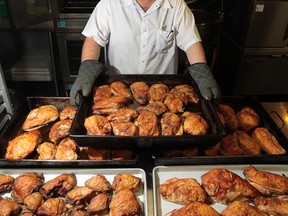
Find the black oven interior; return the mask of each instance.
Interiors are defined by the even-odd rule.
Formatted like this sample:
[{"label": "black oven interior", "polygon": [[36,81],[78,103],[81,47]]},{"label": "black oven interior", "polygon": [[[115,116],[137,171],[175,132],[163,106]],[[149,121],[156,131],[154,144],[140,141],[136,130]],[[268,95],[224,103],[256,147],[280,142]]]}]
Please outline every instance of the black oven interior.
[{"label": "black oven interior", "polygon": [[99,1],[91,0],[84,0],[86,1],[80,0],[60,0],[59,3],[60,13],[68,14],[70,13],[74,13],[89,14],[91,13],[96,5]]}]

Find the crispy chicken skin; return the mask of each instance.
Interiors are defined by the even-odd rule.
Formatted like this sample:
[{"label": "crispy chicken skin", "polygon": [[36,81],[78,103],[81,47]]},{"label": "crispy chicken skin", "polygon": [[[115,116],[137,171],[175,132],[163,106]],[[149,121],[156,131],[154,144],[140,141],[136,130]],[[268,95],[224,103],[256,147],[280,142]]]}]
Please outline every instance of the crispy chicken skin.
[{"label": "crispy chicken skin", "polygon": [[238,123],[241,129],[242,129],[246,132],[248,132],[252,130],[252,129],[258,127],[260,123],[260,118],[258,114],[250,107],[243,107],[238,113],[237,111],[236,117],[238,121]]},{"label": "crispy chicken skin", "polygon": [[14,177],[9,175],[1,174],[0,175],[0,193],[9,191],[10,190],[11,190],[14,180]]},{"label": "crispy chicken skin", "polygon": [[262,154],[261,153],[261,149],[258,143],[249,135],[244,131],[241,131],[239,130],[235,132],[240,148],[244,150],[247,154],[256,155]]},{"label": "crispy chicken skin", "polygon": [[141,178],[140,178],[128,173],[122,173],[124,174],[119,174],[115,175],[112,183],[112,187],[115,192],[117,192],[124,189],[128,189],[134,192],[138,191],[142,185],[142,183]]},{"label": "crispy chicken skin", "polygon": [[110,85],[106,84],[108,85],[103,85],[95,87],[93,90],[94,90],[93,97],[93,101],[95,102],[103,100],[108,98],[112,96],[112,92],[110,86]]},{"label": "crispy chicken skin", "polygon": [[27,209],[33,212],[35,212],[41,205],[44,201],[42,194],[38,192],[35,192],[29,195],[24,198],[24,204],[26,208]]},{"label": "crispy chicken skin", "polygon": [[64,120],[61,120],[53,124],[50,130],[49,134],[49,138],[53,143],[57,143],[62,139],[68,136],[69,131],[72,124],[72,120],[68,119]]},{"label": "crispy chicken skin", "polygon": [[202,185],[210,197],[214,202],[219,202],[226,205],[234,201],[244,201],[259,196],[259,192],[246,180],[242,179],[241,177],[234,173],[226,169],[213,169],[206,173],[201,176],[202,181]]},{"label": "crispy chicken skin", "polygon": [[259,210],[259,209],[254,206],[250,205],[249,203],[245,202],[234,201],[234,202],[229,205],[228,207],[223,210],[221,215],[224,216],[268,216],[263,212]]},{"label": "crispy chicken skin", "polygon": [[113,189],[111,184],[110,183],[106,178],[104,175],[98,174],[85,181],[85,186],[90,188],[95,191],[99,193],[107,193],[107,194],[111,193]]},{"label": "crispy chicken skin", "polygon": [[55,155],[55,159],[58,160],[77,160],[78,158],[78,153],[77,155],[78,147],[76,143],[76,142],[69,137],[67,137],[61,141],[57,147]]},{"label": "crispy chicken skin", "polygon": [[50,198],[48,199],[38,208],[37,212],[37,216],[50,216],[54,215],[57,216],[65,215],[65,214],[67,210],[64,199],[62,197],[59,197],[55,198]]},{"label": "crispy chicken skin", "polygon": [[127,108],[125,108],[118,111],[114,112],[107,116],[108,121],[113,122],[128,122],[133,120],[138,117],[138,113],[133,109]]},{"label": "crispy chicken skin", "polygon": [[109,210],[110,196],[106,194],[102,193],[99,194],[92,198],[88,206],[89,213],[90,211],[92,215],[105,215],[109,213]]},{"label": "crispy chicken skin", "polygon": [[244,150],[241,148],[240,148],[236,134],[237,133],[232,133],[234,134],[230,134],[222,138],[219,143],[219,151],[221,155],[227,156],[240,155],[244,155],[246,154]]},{"label": "crispy chicken skin", "polygon": [[38,158],[38,159],[43,160],[50,160],[54,159],[56,151],[56,145],[52,143],[48,142],[43,142],[45,143],[41,143],[37,148],[37,151],[39,155]]},{"label": "crispy chicken skin", "polygon": [[1,197],[0,200],[0,215],[5,216],[16,216],[20,215],[21,211],[22,211],[21,206],[14,202],[14,201],[7,199]]},{"label": "crispy chicken skin", "polygon": [[160,184],[159,189],[160,193],[165,200],[176,203],[181,204],[186,204],[191,203],[197,201],[201,202],[205,202],[207,199],[207,195],[205,191],[200,185],[195,178],[184,178],[180,179],[175,177],[165,181],[164,183]]},{"label": "crispy chicken skin", "polygon": [[288,215],[288,196],[274,196],[272,197],[256,197],[253,202],[254,202],[255,206],[257,206],[257,208],[266,213],[269,215]]},{"label": "crispy chicken skin", "polygon": [[264,195],[279,194],[277,195],[288,194],[288,177],[265,171],[257,170],[254,166],[250,165],[243,172],[243,173],[250,183],[252,185],[256,188]]},{"label": "crispy chicken skin", "polygon": [[117,81],[116,82],[112,82],[110,85],[111,90],[113,95],[118,95],[126,97],[130,99],[131,100],[133,100],[133,97],[129,89],[124,83]]},{"label": "crispy chicken skin", "polygon": [[166,216],[220,216],[220,214],[213,208],[209,205],[205,203],[201,202],[194,202],[190,203],[177,210],[175,210],[165,215]]},{"label": "crispy chicken skin", "polygon": [[161,123],[161,134],[164,136],[173,136],[178,135],[178,136],[183,134],[183,130],[182,121],[181,116],[180,118],[177,114],[170,112],[166,112],[162,117],[160,121]]},{"label": "crispy chicken skin", "polygon": [[239,128],[238,121],[236,117],[236,115],[234,109],[228,105],[224,104],[219,104],[217,108],[217,111],[221,113],[225,119],[226,125],[230,131],[235,131]]},{"label": "crispy chicken skin", "polygon": [[113,195],[111,201],[109,205],[110,211],[110,212],[109,216],[124,216],[124,215],[142,216],[143,214],[141,208],[135,195],[131,190],[127,189],[123,189]]},{"label": "crispy chicken skin", "polygon": [[90,188],[83,186],[77,186],[68,192],[67,193],[65,198],[65,202],[72,205],[87,205],[89,204],[91,199],[95,196],[95,191]]},{"label": "crispy chicken skin", "polygon": [[36,191],[43,185],[44,181],[44,176],[42,173],[30,172],[26,172],[28,173],[24,173],[15,178],[11,195],[15,202],[21,204],[23,204],[24,200],[25,197]]},{"label": "crispy chicken skin", "polygon": [[93,114],[109,114],[113,112],[117,111],[122,108],[123,108],[128,105],[131,101],[129,98],[119,95],[115,95],[117,96],[112,96],[106,99],[105,99],[98,101],[95,102],[92,107]]},{"label": "crispy chicken skin", "polygon": [[176,86],[170,90],[170,93],[175,94],[177,94],[184,93],[184,94],[186,98],[188,103],[197,104],[199,103],[199,97],[198,95],[192,86],[185,84],[181,84]]},{"label": "crispy chicken skin", "polygon": [[67,106],[69,107],[65,107],[59,114],[59,116],[60,120],[64,120],[68,119],[73,120],[76,114],[77,110],[77,108],[73,106]]},{"label": "crispy chicken skin", "polygon": [[90,116],[85,119],[84,126],[86,128],[88,136],[89,135],[103,135],[101,136],[109,135],[112,133],[112,129],[111,125],[106,117],[98,115],[93,115],[91,116]]},{"label": "crispy chicken skin", "polygon": [[143,111],[138,117],[135,122],[135,125],[138,127],[139,131],[139,136],[158,136],[160,133],[160,129],[159,129],[157,116],[153,112],[147,111]]},{"label": "crispy chicken skin", "polygon": [[162,83],[151,84],[148,94],[149,100],[149,102],[162,102],[164,101],[166,97],[169,92],[169,89],[167,85]]},{"label": "crispy chicken skin", "polygon": [[257,141],[260,146],[262,150],[269,154],[285,154],[286,152],[286,150],[282,147],[274,136],[274,135],[269,132],[267,128],[259,127],[252,132],[252,137]]},{"label": "crispy chicken skin", "polygon": [[175,113],[180,113],[184,112],[185,106],[184,108],[185,104],[184,102],[183,104],[183,101],[181,97],[177,94],[168,93],[166,99],[164,100],[164,104],[166,105],[170,112]]},{"label": "crispy chicken skin", "polygon": [[208,133],[209,126],[207,122],[200,114],[196,113],[190,113],[185,119],[183,124],[183,128],[185,132],[191,135],[204,135]]},{"label": "crispy chicken skin", "polygon": [[75,206],[71,208],[67,211],[67,215],[72,216],[89,216],[91,215],[89,211],[87,210],[82,206]]},{"label": "crispy chicken skin", "polygon": [[111,124],[114,135],[119,136],[137,136],[139,135],[139,131],[137,126],[134,123],[130,122],[112,122]]},{"label": "crispy chicken skin", "polygon": [[149,91],[150,87],[144,82],[140,81],[139,82],[135,82],[130,85],[130,89],[134,98],[134,99],[138,104],[143,105],[147,104],[149,100],[148,94],[149,96]]},{"label": "crispy chicken skin", "polygon": [[38,144],[42,141],[42,137],[40,131],[38,130],[34,130],[32,131],[24,132],[24,133],[14,138],[13,140],[9,141],[8,146],[6,150],[5,159],[21,159],[25,158],[31,154],[36,148]]},{"label": "crispy chicken skin", "polygon": [[135,110],[139,113],[141,113],[145,111],[150,111],[154,113],[158,116],[159,116],[168,111],[168,109],[166,105],[162,102],[157,101],[155,102],[151,102],[149,103],[145,106],[138,106]]},{"label": "crispy chicken skin", "polygon": [[49,123],[54,121],[58,119],[59,115],[59,113],[56,107],[52,105],[44,105],[42,106],[34,109],[30,111],[25,120],[22,126],[22,129],[25,131],[29,131],[37,129],[45,126]]}]

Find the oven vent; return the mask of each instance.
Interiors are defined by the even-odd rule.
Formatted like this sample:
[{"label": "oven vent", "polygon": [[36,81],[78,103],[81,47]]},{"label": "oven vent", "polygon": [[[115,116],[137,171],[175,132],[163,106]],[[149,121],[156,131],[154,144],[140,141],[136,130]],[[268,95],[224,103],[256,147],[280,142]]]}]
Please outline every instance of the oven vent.
[{"label": "oven vent", "polygon": [[90,0],[83,1],[79,0],[66,0],[68,1],[63,0],[58,2],[60,2],[60,13],[82,13],[91,14],[93,10],[99,1],[92,0],[88,1]]}]

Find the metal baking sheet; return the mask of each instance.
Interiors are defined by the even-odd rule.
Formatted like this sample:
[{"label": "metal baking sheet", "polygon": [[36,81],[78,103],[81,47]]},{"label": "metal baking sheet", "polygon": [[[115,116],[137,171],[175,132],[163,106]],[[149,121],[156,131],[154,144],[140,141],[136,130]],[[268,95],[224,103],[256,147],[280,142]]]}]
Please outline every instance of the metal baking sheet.
[{"label": "metal baking sheet", "polygon": [[[131,148],[140,147],[151,147],[158,148],[169,147],[175,148],[175,142],[177,146],[198,145],[211,145],[215,144],[225,135],[225,131],[210,103],[202,98],[200,99],[200,103],[187,108],[187,110],[203,113],[210,127],[210,130],[207,135],[199,135],[193,136],[189,135],[173,136],[117,136],[113,135],[105,136],[96,136],[88,135],[84,125],[85,118],[92,115],[92,106],[93,98],[91,97],[83,97],[74,121],[70,130],[70,136],[80,145],[88,145],[100,147],[107,146],[112,148],[127,147]],[[139,81],[145,81],[149,86],[155,83],[165,83],[170,88],[180,84],[189,84],[193,86],[200,96],[198,88],[190,76],[178,75],[128,75],[106,76],[104,75],[97,78],[95,85],[98,86],[111,83],[115,81],[120,81],[129,86],[134,82]]]},{"label": "metal baking sheet", "polygon": [[[142,208],[144,215],[148,216],[148,206],[147,191],[147,187],[146,174],[144,170],[139,168],[132,168],[126,169],[128,168],[106,169],[89,169],[80,168],[76,169],[0,169],[0,174],[4,174],[9,175],[16,177],[23,173],[30,172],[44,173],[45,182],[49,181],[62,174],[75,173],[77,180],[77,186],[84,186],[86,180],[87,180],[95,175],[100,174],[104,175],[108,181],[112,184],[115,175],[119,174],[128,173],[133,175],[142,179],[142,185],[139,190],[135,193]],[[0,194],[2,197],[11,198],[11,193]]]},{"label": "metal baking sheet", "polygon": [[[163,216],[168,213],[175,209],[180,209],[183,205],[181,205],[166,201],[162,198],[159,192],[159,186],[167,180],[174,177],[181,178],[193,178],[197,180],[200,185],[201,183],[201,176],[205,173],[213,169],[218,168],[224,168],[233,172],[240,176],[240,177],[245,178],[243,174],[243,170],[251,164],[232,165],[206,165],[184,166],[158,166],[153,169],[153,198],[154,212],[154,216]],[[277,174],[284,175],[288,176],[288,167],[285,165],[276,164],[278,165],[252,165],[257,169],[264,171],[272,172]],[[213,208],[220,213],[228,206],[218,203],[216,203],[210,206],[214,207]]]}]

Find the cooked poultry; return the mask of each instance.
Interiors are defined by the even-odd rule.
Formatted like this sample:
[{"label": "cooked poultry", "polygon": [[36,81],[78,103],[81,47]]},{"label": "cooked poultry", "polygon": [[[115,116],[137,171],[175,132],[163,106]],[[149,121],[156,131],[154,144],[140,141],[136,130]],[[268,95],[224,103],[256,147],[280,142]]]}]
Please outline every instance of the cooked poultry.
[{"label": "cooked poultry", "polygon": [[114,112],[107,116],[108,121],[117,122],[126,122],[131,121],[138,117],[138,113],[133,109],[128,108],[124,108],[124,109],[119,110],[115,112]]},{"label": "cooked poultry", "polygon": [[1,197],[0,200],[0,215],[5,216],[16,216],[20,215],[20,214],[22,210],[21,206],[14,202],[14,201],[4,198]]},{"label": "cooked poultry", "polygon": [[274,136],[274,135],[269,132],[267,128],[259,127],[252,132],[252,138],[255,139],[260,146],[262,150],[269,154],[285,154],[286,152],[286,150],[282,147]]},{"label": "cooked poultry", "polygon": [[199,103],[199,98],[198,94],[197,94],[192,86],[185,84],[181,84],[176,86],[170,90],[170,93],[175,94],[184,93],[185,96],[188,102],[188,103],[197,104]]},{"label": "cooked poultry", "polygon": [[196,156],[198,155],[199,149],[198,147],[194,147],[194,148],[187,149],[171,150],[167,150],[163,151],[163,156],[166,157],[191,157]]},{"label": "cooked poultry", "polygon": [[217,145],[209,146],[204,148],[203,151],[206,156],[215,156],[219,155],[220,151],[220,143],[215,144]]},{"label": "cooked poultry", "polygon": [[110,85],[106,84],[108,85],[103,85],[95,87],[94,90],[93,97],[93,101],[96,102],[102,100],[104,100],[112,96],[112,92],[110,86]]},{"label": "cooked poultry", "polygon": [[44,105],[30,111],[25,120],[22,126],[22,129],[25,131],[29,131],[33,130],[38,129],[45,126],[49,123],[54,121],[58,119],[59,115],[59,113],[56,107],[52,105]]},{"label": "cooked poultry", "polygon": [[191,135],[204,135],[208,133],[209,127],[209,126],[207,122],[200,114],[196,113],[190,113],[185,119],[183,124],[183,128],[185,132]]},{"label": "cooked poultry", "polygon": [[112,128],[114,135],[121,136],[137,136],[139,135],[139,131],[137,127],[134,123],[130,122],[111,122]]},{"label": "cooked poultry", "polygon": [[38,158],[38,159],[43,160],[50,160],[54,159],[56,151],[56,145],[52,143],[48,142],[43,142],[45,143],[41,143],[37,148],[37,151],[39,155]]},{"label": "cooked poultry", "polygon": [[57,143],[64,138],[68,136],[70,128],[72,124],[72,120],[68,119],[64,120],[61,120],[53,124],[50,130],[49,134],[49,138],[53,143]]},{"label": "cooked poultry", "polygon": [[21,159],[25,158],[31,154],[36,148],[37,145],[42,141],[42,137],[40,131],[36,129],[36,130],[25,132],[22,134],[14,138],[13,140],[9,141],[8,145],[6,150],[5,159]]},{"label": "cooked poultry", "polygon": [[159,186],[159,191],[163,198],[168,201],[180,204],[186,204],[198,201],[200,202],[204,202],[207,200],[207,196],[205,191],[200,185],[195,178],[178,178],[174,177],[167,180]]},{"label": "cooked poultry", "polygon": [[0,175],[0,193],[9,191],[10,190],[11,190],[14,180],[14,177],[9,175],[1,174]]},{"label": "cooked poultry", "polygon": [[142,181],[141,178],[138,177],[128,173],[122,173],[124,174],[119,174],[115,175],[112,183],[112,187],[115,192],[117,192],[124,189],[128,189],[134,192],[138,191],[142,185]]},{"label": "cooked poultry", "polygon": [[117,81],[113,82],[110,85],[111,90],[113,95],[118,95],[126,97],[130,99],[131,100],[133,100],[133,97],[129,89],[124,83]]},{"label": "cooked poultry", "polygon": [[201,176],[202,181],[202,185],[210,197],[213,201],[222,203],[227,205],[234,201],[244,201],[253,198],[258,197],[259,193],[248,181],[243,179],[236,174],[226,169],[217,168],[209,171]]},{"label": "cooked poultry", "polygon": [[115,149],[117,150],[112,150],[111,155],[111,159],[114,160],[130,160],[134,159],[134,155],[133,151],[129,150],[123,150]]},{"label": "cooked poultry", "polygon": [[247,154],[256,155],[262,154],[261,153],[261,149],[258,143],[249,135],[246,132],[238,130],[238,131],[235,132],[238,142],[240,148],[244,150]]},{"label": "cooked poultry", "polygon": [[34,212],[41,206],[44,201],[42,194],[38,192],[35,192],[29,195],[24,198],[24,202],[25,208],[33,212]]},{"label": "cooked poultry", "polygon": [[160,133],[160,129],[158,125],[158,120],[156,114],[152,113],[154,112],[147,111],[145,111],[141,113],[135,121],[135,125],[138,127],[139,131],[139,136],[158,136]]},{"label": "cooked poultry", "polygon": [[110,183],[106,178],[104,175],[98,174],[85,181],[85,186],[90,188],[97,192],[98,193],[107,193],[107,194],[111,193],[113,189],[111,184]]},{"label": "cooked poultry", "polygon": [[105,215],[109,213],[109,208],[110,198],[107,194],[101,193],[92,198],[88,206],[88,208],[89,212],[93,215]]},{"label": "cooked poultry", "polygon": [[87,155],[90,160],[109,160],[111,159],[110,154],[111,156],[111,151],[108,149],[97,149],[90,146],[89,145],[86,149],[86,151]]},{"label": "cooked poultry", "polygon": [[62,197],[59,197],[55,198],[51,198],[47,199],[38,209],[37,212],[37,216],[50,216],[54,215],[56,216],[65,215],[65,214],[67,210],[64,199]]},{"label": "cooked poultry", "polygon": [[259,209],[254,206],[250,205],[249,203],[245,202],[234,201],[234,202],[229,205],[228,207],[223,210],[221,215],[224,216],[268,216],[263,212],[259,210]]},{"label": "cooked poultry", "polygon": [[284,194],[288,194],[288,177],[279,175],[274,173],[263,171],[256,169],[254,166],[250,165],[243,172],[243,173],[250,183],[252,185],[256,188],[264,195],[279,194],[279,195]]},{"label": "cooked poultry", "polygon": [[73,120],[76,114],[77,110],[77,108],[72,106],[67,106],[69,107],[65,107],[60,113],[59,116],[60,120],[64,120],[68,119]]},{"label": "cooked poultry", "polygon": [[75,205],[87,205],[89,204],[91,199],[95,196],[95,191],[90,188],[83,186],[77,186],[75,187],[69,191],[67,193],[65,198],[65,202],[68,204]]},{"label": "cooked poultry", "polygon": [[162,117],[160,121],[161,123],[161,130],[162,128],[161,134],[164,136],[169,136],[182,135],[183,133],[183,128],[181,120],[181,116],[180,118],[177,114],[170,112],[166,112]]},{"label": "cooked poultry", "polygon": [[68,137],[61,141],[57,147],[55,155],[55,159],[58,160],[77,160],[78,158],[78,153],[77,155],[78,147],[76,143],[76,142],[69,137]]},{"label": "cooked poultry", "polygon": [[166,216],[220,216],[220,214],[213,208],[209,205],[205,203],[199,202],[193,202],[189,204],[188,204],[177,210],[175,210],[165,215]]},{"label": "cooked poultry", "polygon": [[217,108],[217,111],[221,113],[225,119],[226,125],[230,131],[236,131],[239,127],[235,112],[233,108],[228,105],[224,104],[219,104]]},{"label": "cooked poultry", "polygon": [[145,106],[138,106],[135,110],[139,113],[146,111],[150,111],[154,113],[158,116],[162,115],[164,113],[169,110],[168,109],[167,106],[162,102],[151,102],[149,103]]},{"label": "cooked poultry", "polygon": [[164,100],[164,104],[166,105],[170,112],[177,113],[184,112],[185,107],[183,106],[185,105],[181,99],[181,97],[177,94],[168,93],[166,99]]},{"label": "cooked poultry", "polygon": [[98,115],[94,115],[90,116],[85,119],[84,126],[86,128],[88,136],[89,135],[102,135],[102,136],[106,135],[110,135],[112,131],[112,129],[111,125],[106,117]]},{"label": "cooked poultry", "polygon": [[91,215],[88,210],[87,210],[82,206],[75,206],[71,208],[70,208],[67,213],[67,215],[72,216],[89,216]]},{"label": "cooked poultry", "polygon": [[42,197],[48,198],[53,197],[60,196],[64,197],[68,191],[69,191],[77,185],[77,181],[76,177],[74,173],[69,173],[71,174],[62,174],[50,180],[43,184],[43,185],[39,190],[39,192],[44,196]]},{"label": "cooked poultry", "polygon": [[35,216],[32,212],[27,209],[23,209],[21,213],[21,216]]},{"label": "cooked poultry", "polygon": [[162,102],[164,101],[166,97],[169,92],[169,89],[167,85],[162,83],[151,84],[148,94],[150,104],[152,102]]},{"label": "cooked poultry", "polygon": [[219,143],[219,151],[221,155],[227,156],[240,155],[244,155],[246,154],[244,150],[241,148],[240,148],[236,134],[237,133],[232,133],[234,134],[230,134],[222,138]]},{"label": "cooked poultry", "polygon": [[258,127],[260,123],[260,118],[258,114],[250,107],[243,107],[236,115],[237,120],[240,127],[241,128],[246,132],[248,132],[252,130],[252,129]]},{"label": "cooked poultry", "polygon": [[124,189],[117,192],[117,193],[113,195],[110,203],[109,206],[110,211],[109,216],[122,216],[126,215],[141,216],[143,215],[141,208],[135,195],[131,190],[127,189]]},{"label": "cooked poultry", "polygon": [[41,173],[32,172],[28,172],[20,175],[15,178],[12,188],[13,188],[11,195],[15,202],[21,204],[23,204],[24,200],[25,197],[36,191],[43,185],[44,181],[44,175]]},{"label": "cooked poultry", "polygon": [[140,82],[135,82],[130,85],[130,89],[134,98],[134,99],[138,104],[143,105],[147,104],[149,100],[148,96],[150,87],[144,82],[138,81]]},{"label": "cooked poultry", "polygon": [[95,102],[92,107],[93,114],[109,114],[113,112],[117,111],[122,108],[123,108],[128,105],[131,101],[129,98],[123,96],[117,95],[116,96],[112,96],[106,99],[105,99],[98,101]]},{"label": "cooked poultry", "polygon": [[226,122],[224,117],[222,113],[216,110],[216,113],[221,123],[225,128],[226,126]]},{"label": "cooked poultry", "polygon": [[272,197],[256,197],[253,202],[254,202],[255,206],[257,206],[257,208],[266,213],[269,215],[288,215],[288,196],[274,196]]}]

